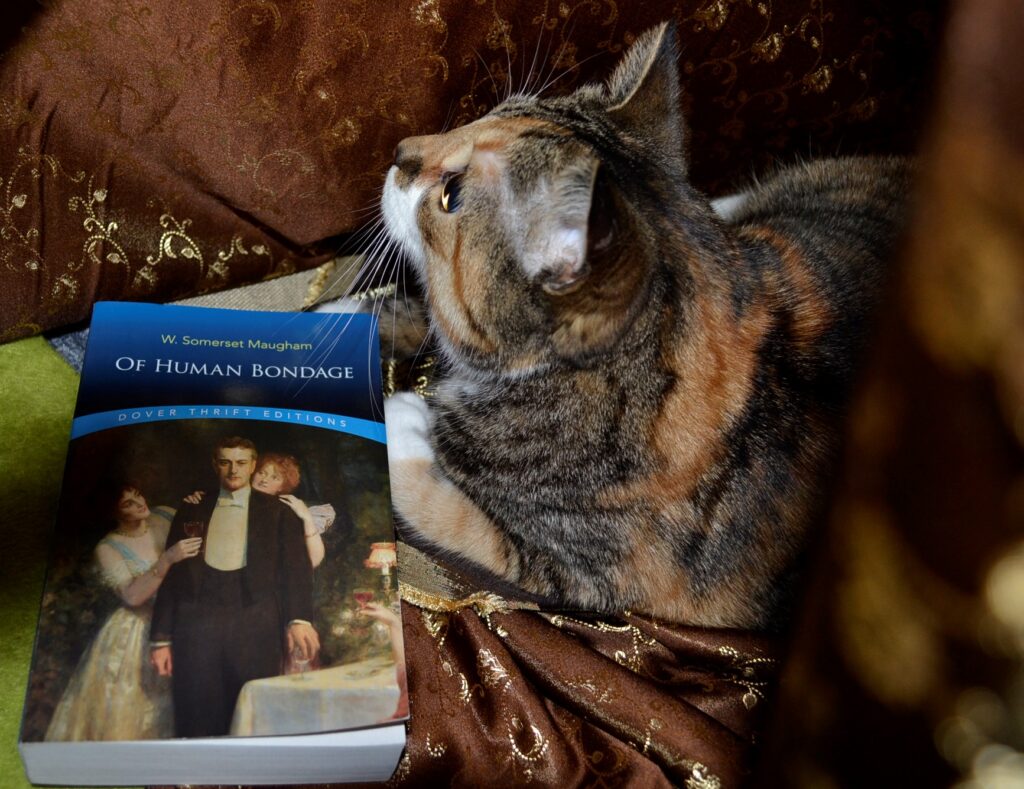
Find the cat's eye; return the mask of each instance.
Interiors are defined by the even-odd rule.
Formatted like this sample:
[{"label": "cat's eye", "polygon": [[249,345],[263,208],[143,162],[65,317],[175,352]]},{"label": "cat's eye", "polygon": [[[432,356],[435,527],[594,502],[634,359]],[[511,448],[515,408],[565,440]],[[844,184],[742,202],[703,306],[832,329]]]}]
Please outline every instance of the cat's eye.
[{"label": "cat's eye", "polygon": [[461,184],[462,176],[459,174],[452,174],[445,179],[442,184],[440,198],[441,209],[448,213],[453,213],[458,210],[461,205]]}]

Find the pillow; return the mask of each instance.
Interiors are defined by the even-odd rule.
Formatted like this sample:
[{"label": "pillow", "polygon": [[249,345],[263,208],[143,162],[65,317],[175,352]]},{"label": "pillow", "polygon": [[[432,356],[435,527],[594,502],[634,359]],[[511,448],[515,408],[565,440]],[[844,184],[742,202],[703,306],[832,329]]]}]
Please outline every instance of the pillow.
[{"label": "pillow", "polygon": [[169,300],[309,268],[335,256],[350,234],[371,219],[384,174],[399,139],[464,123],[484,113],[510,90],[552,84],[549,90],[564,89],[605,76],[636,34],[667,17],[679,23],[694,179],[707,190],[720,190],[777,158],[820,153],[908,149],[918,129],[935,24],[929,0],[901,4],[841,2],[834,6],[810,0],[777,8],[767,0],[725,0],[619,5],[611,0],[558,4],[536,0],[365,2],[253,0],[55,0],[45,3],[11,0],[0,72],[0,341],[84,320],[96,299]]}]

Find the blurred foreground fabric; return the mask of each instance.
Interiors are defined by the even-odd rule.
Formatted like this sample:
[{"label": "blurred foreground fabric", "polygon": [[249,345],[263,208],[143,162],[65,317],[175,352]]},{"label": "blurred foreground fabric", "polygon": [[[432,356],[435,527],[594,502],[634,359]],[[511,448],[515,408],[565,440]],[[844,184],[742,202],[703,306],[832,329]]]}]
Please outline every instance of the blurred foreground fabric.
[{"label": "blurred foreground fabric", "polygon": [[828,532],[815,562],[793,648],[782,674],[779,702],[754,786],[805,787],[958,787],[974,789],[1024,787],[1024,97],[1020,76],[1024,69],[1024,10],[1016,0],[963,0],[956,4],[945,48],[939,102],[920,171],[920,204],[905,261],[879,326],[860,397],[853,409],[846,465]]}]

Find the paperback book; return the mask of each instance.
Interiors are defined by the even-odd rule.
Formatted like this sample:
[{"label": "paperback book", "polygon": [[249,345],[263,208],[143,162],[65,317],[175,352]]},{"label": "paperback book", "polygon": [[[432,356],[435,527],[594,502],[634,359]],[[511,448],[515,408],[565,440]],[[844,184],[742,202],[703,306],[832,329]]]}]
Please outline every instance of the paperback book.
[{"label": "paperback book", "polygon": [[270,784],[384,780],[393,772],[404,746],[408,706],[397,587],[377,332],[373,315],[256,312],[177,306],[106,302],[95,305],[81,379],[23,714],[20,749],[30,781],[43,784],[108,785],[171,784]]}]

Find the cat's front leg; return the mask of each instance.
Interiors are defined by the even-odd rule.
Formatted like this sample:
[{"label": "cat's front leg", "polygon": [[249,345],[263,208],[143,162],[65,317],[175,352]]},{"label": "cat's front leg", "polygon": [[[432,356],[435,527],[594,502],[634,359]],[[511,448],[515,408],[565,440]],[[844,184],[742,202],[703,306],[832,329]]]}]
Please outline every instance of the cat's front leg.
[{"label": "cat's front leg", "polygon": [[429,541],[442,549],[469,559],[498,575],[513,581],[518,579],[518,559],[512,547],[491,520],[466,495],[444,476],[436,465],[431,432],[431,414],[427,403],[419,396],[404,391],[385,400],[385,416],[393,507],[403,521]]}]

